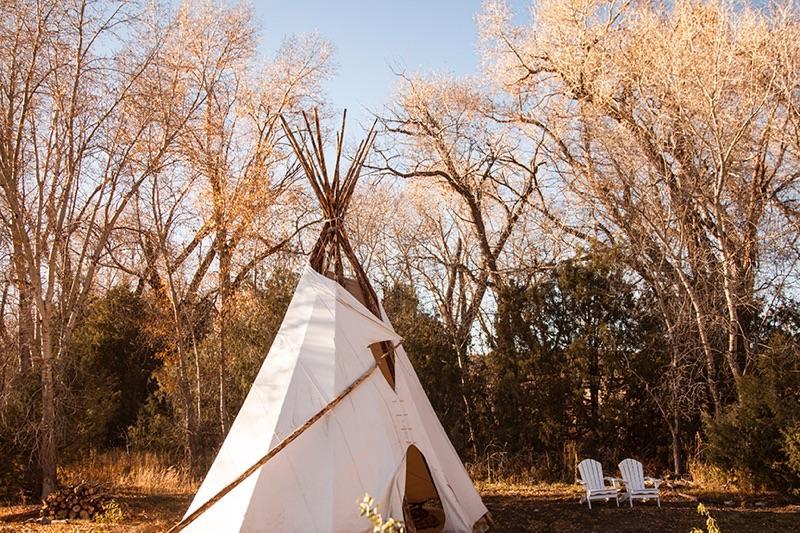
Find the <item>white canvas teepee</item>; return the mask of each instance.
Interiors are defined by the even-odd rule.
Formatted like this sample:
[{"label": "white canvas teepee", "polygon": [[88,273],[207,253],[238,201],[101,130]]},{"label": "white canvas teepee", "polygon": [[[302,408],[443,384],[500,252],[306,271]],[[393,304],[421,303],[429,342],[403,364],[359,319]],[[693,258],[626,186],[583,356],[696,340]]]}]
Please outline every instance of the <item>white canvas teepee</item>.
[{"label": "white canvas teepee", "polygon": [[[433,500],[437,505],[432,524],[420,526],[436,531],[468,532],[488,512],[437,418],[401,345],[402,340],[394,331],[359,265],[351,264],[354,278],[346,278],[340,254],[352,260],[352,253],[340,222],[359,170],[351,168],[344,180],[316,175],[298,141],[288,132],[313,185],[321,191],[326,226],[309,264],[305,267],[283,322],[264,363],[222,447],[179,528],[199,532],[367,532],[372,526],[360,516],[357,502],[366,492],[374,497],[382,514],[412,522],[409,507]],[[368,149],[371,135],[358,151]],[[364,163],[357,155],[353,166]],[[340,136],[337,160],[342,150]]]}]

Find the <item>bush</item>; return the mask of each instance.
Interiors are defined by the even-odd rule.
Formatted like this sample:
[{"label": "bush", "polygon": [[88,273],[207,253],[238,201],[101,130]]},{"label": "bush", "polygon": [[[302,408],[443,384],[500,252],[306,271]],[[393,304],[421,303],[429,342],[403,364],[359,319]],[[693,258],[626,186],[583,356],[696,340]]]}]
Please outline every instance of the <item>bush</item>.
[{"label": "bush", "polygon": [[38,384],[35,375],[30,372],[21,372],[6,384],[4,403],[0,412],[0,502],[23,502],[37,499],[41,480],[41,473],[36,462],[35,445],[36,425],[29,421],[30,411],[36,408],[38,401]]},{"label": "bush", "polygon": [[374,500],[369,494],[365,494],[363,498],[359,503],[360,511],[360,516],[364,517],[372,523],[372,533],[405,533],[405,527],[403,523],[392,518],[384,520],[382,516],[378,511],[378,505],[375,504]]},{"label": "bush", "polygon": [[148,333],[149,301],[123,285],[112,288],[90,304],[70,343],[71,358],[64,370],[67,387],[62,417],[69,422],[65,430],[65,454],[67,458],[81,457],[89,448],[105,449],[125,444],[126,429],[136,421],[141,407],[154,388],[152,373],[160,365],[157,357],[158,341]]},{"label": "bush", "polygon": [[[707,533],[722,533],[717,523],[716,519],[714,519],[706,507],[701,503],[699,503],[697,509],[698,514],[702,516],[706,519],[706,523]],[[704,533],[703,529],[697,528],[693,528],[690,533]]]},{"label": "bush", "polygon": [[783,435],[783,440],[784,452],[787,458],[788,467],[796,476],[800,476],[800,422],[796,421],[782,431]]},{"label": "bush", "polygon": [[709,460],[714,464],[726,469],[735,471],[748,486],[765,486],[782,477],[776,469],[784,458],[781,442],[781,427],[769,391],[765,389],[758,378],[744,377],[740,386],[742,391],[740,400],[728,407],[717,420],[705,416],[706,432],[709,440],[707,451]]},{"label": "bush", "polygon": [[155,393],[149,397],[140,411],[135,424],[128,428],[128,439],[133,449],[139,451],[152,451],[173,458],[179,458],[182,454],[180,427],[170,409],[167,401],[163,399],[159,393]]},{"label": "bush", "polygon": [[103,511],[95,518],[95,522],[105,524],[117,524],[122,522],[124,518],[124,514],[120,505],[116,500],[111,500],[103,504]]},{"label": "bush", "polygon": [[704,422],[708,443],[708,458],[714,465],[734,471],[750,489],[767,486],[784,489],[800,487],[800,380],[797,369],[798,365],[797,347],[794,341],[778,335],[771,339],[770,344],[752,374],[741,378],[739,385],[740,396],[737,402],[727,407],[717,420],[706,415]]}]

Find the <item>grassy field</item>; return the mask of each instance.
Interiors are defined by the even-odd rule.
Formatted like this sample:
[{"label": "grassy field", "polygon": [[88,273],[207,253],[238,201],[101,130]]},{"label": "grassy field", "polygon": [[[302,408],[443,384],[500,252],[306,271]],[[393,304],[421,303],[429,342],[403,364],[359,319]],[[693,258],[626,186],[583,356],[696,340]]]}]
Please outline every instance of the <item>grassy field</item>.
[{"label": "grassy field", "polygon": [[[492,531],[503,532],[545,531],[576,532],[598,531],[635,532],[645,531],[656,532],[666,531],[687,532],[704,522],[696,513],[696,497],[706,502],[724,532],[795,532],[800,530],[800,504],[775,495],[743,496],[737,493],[705,493],[701,491],[681,492],[667,490],[660,510],[654,503],[638,504],[632,509],[626,506],[617,507],[614,503],[596,503],[591,511],[584,505],[579,504],[579,493],[576,487],[568,485],[516,485],[483,483],[479,488],[495,522]],[[35,506],[0,507],[0,531],[61,532],[146,532],[164,531],[180,517],[190,502],[191,491],[157,492],[151,490],[124,489],[114,494],[124,511],[124,521],[117,524],[95,524],[84,521],[43,525],[26,522],[36,511]]]}]

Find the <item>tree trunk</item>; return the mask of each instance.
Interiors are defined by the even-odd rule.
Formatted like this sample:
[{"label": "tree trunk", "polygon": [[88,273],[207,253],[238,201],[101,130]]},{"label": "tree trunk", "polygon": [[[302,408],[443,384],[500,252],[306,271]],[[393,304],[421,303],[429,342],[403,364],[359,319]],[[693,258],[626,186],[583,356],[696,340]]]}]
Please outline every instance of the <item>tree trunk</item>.
[{"label": "tree trunk", "polygon": [[716,379],[716,366],[711,346],[707,336],[706,327],[706,319],[705,315],[693,289],[680,268],[674,268],[686,293],[690,300],[694,317],[706,363],[707,382],[713,405],[715,419],[720,416],[722,409],[721,399],[717,388]]},{"label": "tree trunk", "polygon": [[[219,417],[221,438],[224,439],[227,432],[227,412],[225,382],[227,347],[228,311],[230,295],[230,273],[231,259],[228,246],[223,244],[219,249],[220,273],[220,300],[218,368],[219,378]],[[219,231],[218,238],[227,238],[227,232]]]},{"label": "tree trunk", "polygon": [[193,415],[194,409],[192,398],[191,387],[189,381],[184,351],[182,345],[182,340],[179,338],[177,349],[178,351],[178,391],[180,398],[180,406],[182,411],[181,430],[182,445],[184,454],[184,460],[190,472],[194,472],[195,464],[194,439],[195,419]]},{"label": "tree trunk", "polygon": [[460,391],[465,410],[465,422],[467,427],[469,438],[469,443],[473,451],[473,459],[477,460],[478,456],[476,437],[472,421],[472,408],[469,398],[467,381],[466,380],[467,371],[465,362],[466,354],[462,354],[462,350],[457,345],[457,359],[460,372]]},{"label": "tree trunk", "polygon": [[718,418],[722,411],[722,405],[716,382],[716,367],[712,350],[705,331],[704,317],[699,312],[696,316],[696,320],[698,324],[700,340],[706,362],[707,382],[714,410],[714,417]]},{"label": "tree trunk", "polygon": [[680,477],[683,476],[683,468],[680,444],[680,414],[678,409],[673,409],[673,423],[670,428],[672,439],[673,470],[676,477]]},{"label": "tree trunk", "polygon": [[[599,349],[595,341],[599,338],[599,332],[595,329],[594,334],[588,338],[589,364],[589,379],[590,401],[590,427],[593,434],[597,436],[597,422],[599,418],[598,413],[600,401],[599,399],[600,387],[600,372]],[[585,318],[587,325],[592,323],[591,311],[587,310],[587,315]]]},{"label": "tree trunk", "polygon": [[[726,221],[726,211],[717,199],[714,203],[714,208],[719,228],[716,233],[719,240],[722,256],[720,261],[722,266],[723,290],[727,313],[727,332],[728,341],[725,355],[733,380],[737,398],[741,398],[740,382],[742,373],[738,358],[739,357],[738,348],[739,335],[741,331],[737,300],[738,281],[739,277],[736,262],[733,257],[735,252],[732,253],[728,234],[730,230]],[[717,190],[715,194],[715,200],[721,196],[721,191]]]},{"label": "tree trunk", "polygon": [[191,398],[187,398],[184,391],[183,405],[184,409],[181,434],[183,442],[182,445],[184,452],[184,460],[190,472],[194,473],[195,467],[194,446],[192,417],[193,408]]},{"label": "tree trunk", "polygon": [[42,317],[41,338],[41,400],[42,404],[41,413],[41,423],[38,440],[40,466],[42,473],[42,481],[41,498],[46,498],[57,486],[57,454],[55,436],[55,400],[53,372],[52,334],[49,313],[45,312]]},{"label": "tree trunk", "polygon": [[20,243],[15,238],[13,249],[13,261],[15,274],[17,279],[16,284],[18,292],[18,326],[17,333],[19,370],[24,372],[32,368],[34,360],[38,358],[39,352],[36,346],[36,323],[34,319],[34,310],[33,289],[28,272],[25,267],[24,252]]},{"label": "tree trunk", "polygon": [[19,293],[18,316],[18,337],[19,363],[20,371],[24,372],[32,368],[34,356],[39,356],[34,344],[35,333],[34,311],[30,285],[22,274],[18,272],[19,280],[17,286]]},{"label": "tree trunk", "polygon": [[[227,431],[226,396],[225,392],[226,350],[227,311],[230,288],[231,252],[229,244],[228,225],[226,215],[226,193],[223,178],[223,170],[219,155],[215,146],[215,138],[219,132],[219,125],[215,124],[215,118],[212,112],[212,108],[209,103],[206,108],[205,123],[205,154],[208,177],[212,192],[213,218],[215,229],[215,241],[216,253],[219,264],[219,284],[220,312],[218,321],[219,327],[219,339],[217,364],[218,368],[218,401],[220,434],[223,440]],[[210,103],[213,99],[213,92],[207,88],[207,97]]]},{"label": "tree trunk", "polygon": [[727,320],[727,334],[728,342],[725,356],[733,379],[737,398],[741,398],[740,382],[741,384],[741,369],[738,358],[738,347],[739,335],[741,330],[738,309],[736,304],[731,281],[729,279],[729,273],[731,269],[725,265],[728,259],[723,259],[723,284],[727,311],[728,315]]}]

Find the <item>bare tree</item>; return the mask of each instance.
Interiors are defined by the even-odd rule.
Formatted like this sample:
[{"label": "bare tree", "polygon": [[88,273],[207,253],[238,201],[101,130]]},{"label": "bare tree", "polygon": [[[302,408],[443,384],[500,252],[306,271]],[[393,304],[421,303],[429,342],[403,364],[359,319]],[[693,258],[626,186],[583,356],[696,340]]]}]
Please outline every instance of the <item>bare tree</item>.
[{"label": "bare tree", "polygon": [[[725,2],[702,4],[679,2],[664,8],[645,2],[587,0],[571,2],[538,2],[533,28],[513,28],[506,5],[499,3],[488,4],[482,19],[486,55],[510,97],[505,113],[508,118],[543,129],[571,193],[587,208],[607,233],[601,236],[625,244],[635,255],[634,265],[646,280],[665,279],[689,299],[697,334],[706,362],[706,378],[715,413],[719,413],[723,400],[716,360],[719,352],[735,389],[753,358],[752,338],[747,318],[758,313],[756,282],[764,249],[781,244],[781,239],[769,230],[778,211],[774,197],[796,188],[795,158],[783,136],[791,120],[791,100],[779,79],[795,79],[796,45],[787,37],[797,25],[797,15],[790,8],[773,16],[746,9],[735,11]],[[719,324],[724,324],[725,347],[719,349],[715,341]],[[790,59],[782,64],[774,60],[778,51]]]},{"label": "bare tree", "polygon": [[[496,299],[502,293],[508,275],[514,272],[514,266],[508,261],[512,238],[529,219],[535,205],[543,199],[539,170],[543,163],[539,156],[541,143],[524,144],[511,125],[500,123],[491,117],[494,101],[470,80],[458,81],[443,77],[421,78],[404,78],[402,86],[383,121],[392,143],[379,149],[381,161],[376,167],[395,176],[423,183],[425,188],[442,190],[449,205],[438,213],[426,215],[433,238],[419,249],[429,248],[428,256],[438,261],[438,282],[428,283],[443,319],[451,334],[465,385],[464,396],[468,419],[471,408],[465,382],[468,375],[468,347],[488,289]],[[526,253],[529,266],[540,256]],[[476,445],[474,432],[469,421],[472,445]]]},{"label": "bare tree", "polygon": [[173,323],[178,363],[178,385],[183,423],[184,444],[189,462],[193,465],[191,440],[202,411],[202,384],[196,333],[197,325],[214,317],[216,336],[216,390],[220,440],[226,434],[229,414],[226,399],[226,374],[228,317],[233,296],[253,272],[270,256],[284,249],[313,219],[298,187],[299,177],[284,145],[279,117],[319,103],[320,83],[330,72],[330,47],[316,35],[290,38],[269,62],[258,61],[255,52],[256,40],[252,12],[248,7],[186,2],[179,11],[177,22],[180,38],[173,43],[190,69],[193,87],[204,96],[198,113],[191,119],[180,136],[175,156],[177,162],[159,175],[139,196],[138,225],[143,263],[138,276],[165,297]]},{"label": "bare tree", "polygon": [[[22,328],[36,327],[27,337],[37,340],[36,356],[41,378],[41,416],[38,449],[43,476],[43,497],[55,487],[58,458],[56,397],[57,361],[66,357],[70,336],[91,291],[106,246],[140,185],[160,170],[170,146],[201,98],[181,91],[179,73],[166,73],[158,67],[165,29],[127,3],[85,1],[66,5],[59,2],[14,2],[5,6],[0,73],[0,113],[3,117],[0,146],[0,199],[4,205],[2,221],[12,237],[15,268],[24,293],[29,290],[36,321],[20,321]],[[126,33],[131,36],[131,43],[119,39]]]}]

